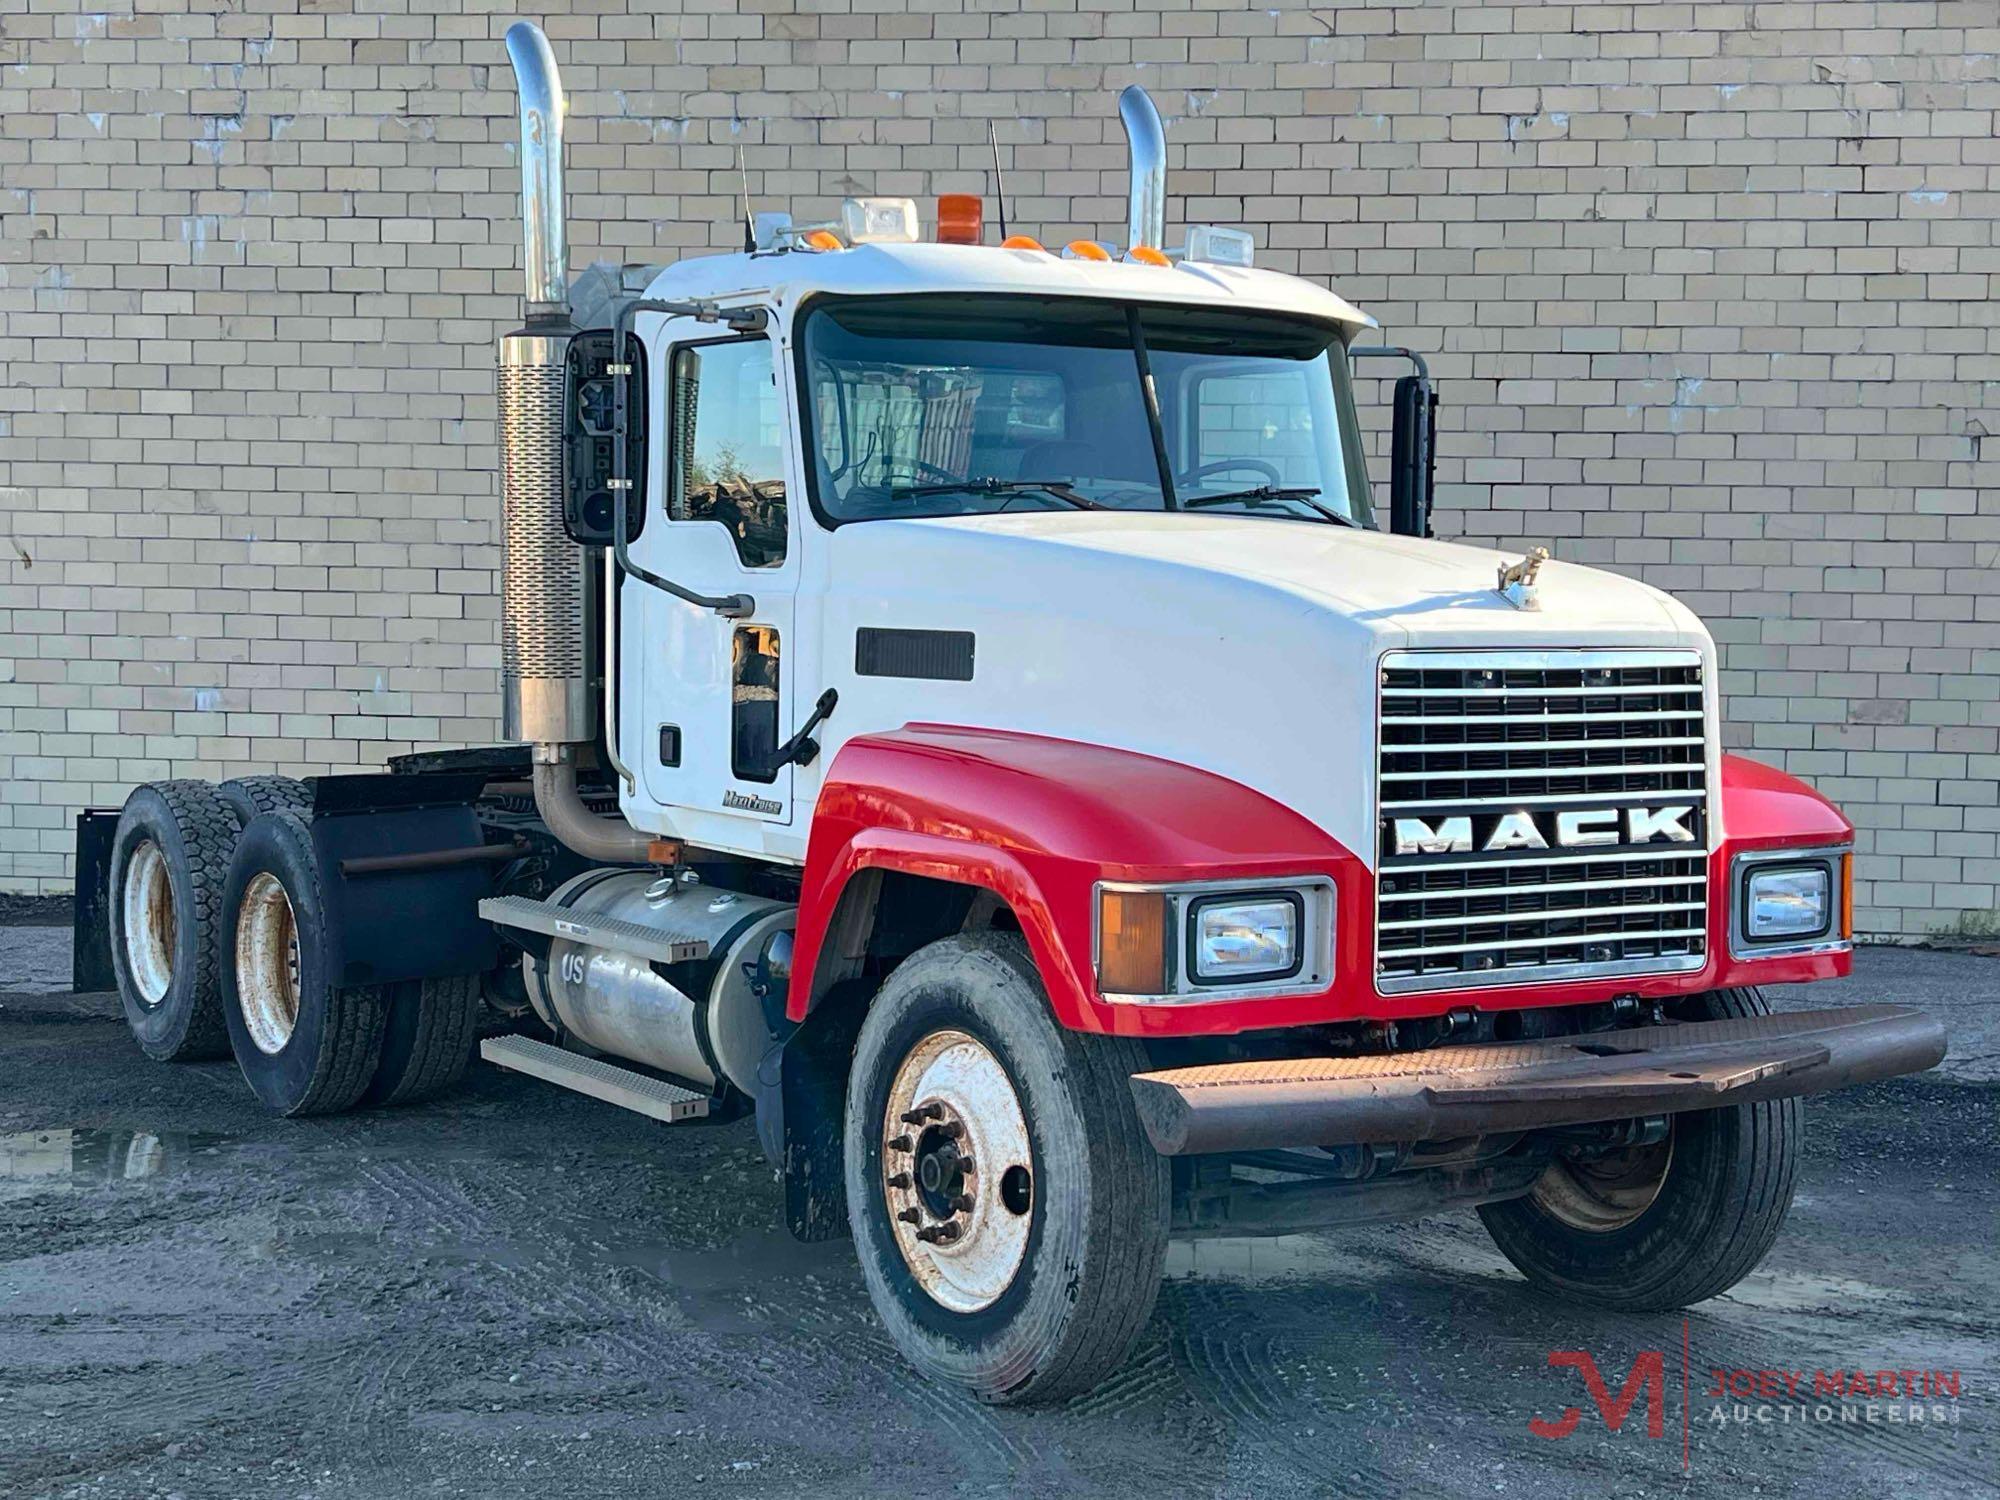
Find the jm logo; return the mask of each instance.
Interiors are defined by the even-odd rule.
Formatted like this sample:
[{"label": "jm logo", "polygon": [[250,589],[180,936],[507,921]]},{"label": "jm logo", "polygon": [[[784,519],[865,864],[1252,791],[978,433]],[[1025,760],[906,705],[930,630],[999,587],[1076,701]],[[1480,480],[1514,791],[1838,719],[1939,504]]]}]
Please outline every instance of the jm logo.
[{"label": "jm logo", "polygon": [[[1587,1392],[1610,1433],[1619,1432],[1642,1392],[1646,1398],[1646,1431],[1649,1438],[1662,1438],[1665,1430],[1665,1364],[1662,1350],[1647,1350],[1639,1352],[1618,1395],[1614,1399],[1591,1353],[1580,1350],[1551,1351],[1547,1364],[1552,1368],[1576,1368],[1582,1376]],[[1529,1429],[1538,1436],[1553,1441],[1571,1436],[1583,1418],[1580,1407],[1566,1407],[1557,1420],[1530,1419]]]},{"label": "jm logo", "polygon": [[[1648,843],[1657,840],[1673,843],[1695,843],[1695,835],[1687,822],[1694,810],[1689,804],[1654,808],[1642,807],[1569,810],[1557,812],[1546,827],[1528,810],[1503,814],[1477,848],[1482,852]],[[1473,819],[1469,816],[1452,816],[1432,823],[1420,818],[1398,817],[1393,822],[1394,850],[1396,855],[1466,853],[1475,850]]]}]

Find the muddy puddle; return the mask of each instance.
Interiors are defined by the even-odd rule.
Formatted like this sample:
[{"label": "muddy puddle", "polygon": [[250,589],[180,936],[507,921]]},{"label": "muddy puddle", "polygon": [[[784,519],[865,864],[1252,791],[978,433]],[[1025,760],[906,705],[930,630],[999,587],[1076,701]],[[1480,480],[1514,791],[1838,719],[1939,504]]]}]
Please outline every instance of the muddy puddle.
[{"label": "muddy puddle", "polygon": [[0,1197],[14,1197],[41,1191],[90,1188],[110,1184],[147,1182],[192,1171],[219,1154],[223,1137],[189,1133],[57,1128],[0,1134]]}]

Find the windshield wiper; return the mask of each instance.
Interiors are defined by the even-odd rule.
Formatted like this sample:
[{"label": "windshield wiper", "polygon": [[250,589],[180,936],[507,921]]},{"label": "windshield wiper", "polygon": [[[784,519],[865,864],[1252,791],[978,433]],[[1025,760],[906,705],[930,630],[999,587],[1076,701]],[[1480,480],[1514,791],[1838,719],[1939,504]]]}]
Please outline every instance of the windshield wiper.
[{"label": "windshield wiper", "polygon": [[890,493],[893,498],[936,496],[956,493],[1011,494],[1027,491],[1038,491],[1077,508],[1098,510],[1108,508],[1076,492],[1068,480],[1005,479],[994,476],[981,476],[948,483],[893,487]]},{"label": "windshield wiper", "polygon": [[1358,523],[1316,499],[1323,491],[1317,487],[1281,487],[1267,484],[1249,488],[1210,495],[1180,498],[1181,508],[1190,510],[1230,503],[1239,503],[1254,507],[1260,502],[1297,501],[1304,504],[1327,522],[1352,527]]}]

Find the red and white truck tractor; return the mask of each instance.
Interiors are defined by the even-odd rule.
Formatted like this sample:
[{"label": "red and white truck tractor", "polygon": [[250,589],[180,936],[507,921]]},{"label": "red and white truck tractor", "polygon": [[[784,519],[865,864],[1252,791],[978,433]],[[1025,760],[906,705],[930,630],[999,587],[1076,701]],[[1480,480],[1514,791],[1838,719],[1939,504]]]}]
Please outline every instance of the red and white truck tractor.
[{"label": "red and white truck tractor", "polygon": [[1758,987],[1845,976],[1851,966],[1852,825],[1806,784],[1721,750],[1715,643],[1674,598],[1620,575],[1429,540],[1431,393],[1419,366],[1395,391],[1391,526],[1377,527],[1352,379],[1373,321],[1324,286],[1256,267],[1248,234],[1202,225],[1168,248],[1163,128],[1141,90],[1119,101],[1132,155],[1125,243],[986,241],[979,199],[943,198],[928,240],[908,199],[851,198],[826,225],[755,215],[741,250],[657,268],[567,268],[562,182],[563,95],[547,38],[524,22],[506,38],[520,92],[526,319],[498,345],[506,747],[401,756],[383,774],[153,783],[79,824],[79,968],[109,965],[139,1045],[162,1061],[233,1054],[266,1106],[293,1116],[423,1099],[457,1080],[470,1054],[659,1120],[751,1112],[801,1237],[849,1235],[881,1319],[916,1366],[996,1402],[1057,1399],[1117,1367],[1150,1313],[1170,1236],[1264,1236],[1474,1205],[1503,1254],[1538,1288],[1630,1309],[1675,1309],[1735,1285],[1770,1249],[1792,1196],[1801,1095],[1931,1067],[1945,1048],[1934,1019],[1886,1004],[1772,1014]]}]

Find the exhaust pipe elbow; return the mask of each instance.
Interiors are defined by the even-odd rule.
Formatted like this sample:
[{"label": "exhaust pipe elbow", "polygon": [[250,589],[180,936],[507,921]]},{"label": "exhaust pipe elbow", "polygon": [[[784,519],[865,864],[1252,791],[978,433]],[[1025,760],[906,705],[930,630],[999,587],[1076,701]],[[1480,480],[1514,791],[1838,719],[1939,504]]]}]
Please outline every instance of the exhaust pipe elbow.
[{"label": "exhaust pipe elbow", "polygon": [[1119,98],[1120,117],[1128,140],[1129,162],[1128,249],[1142,247],[1162,249],[1165,241],[1166,193],[1166,150],[1163,125],[1153,101],[1143,88],[1135,84],[1124,89]]},{"label": "exhaust pipe elbow", "polygon": [[560,842],[584,859],[607,864],[647,864],[653,839],[620,818],[600,816],[589,809],[578,792],[576,766],[564,748],[557,759],[543,759],[539,749],[531,777],[535,807],[550,831]]},{"label": "exhaust pipe elbow", "polygon": [[563,133],[566,104],[558,69],[547,36],[535,23],[521,21],[510,27],[504,40],[517,82],[521,139],[522,207],[525,244],[526,294],[530,317],[563,311],[567,305],[568,277],[563,166]]}]

